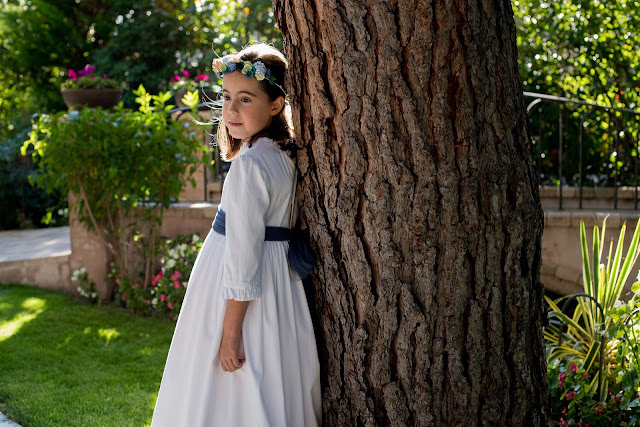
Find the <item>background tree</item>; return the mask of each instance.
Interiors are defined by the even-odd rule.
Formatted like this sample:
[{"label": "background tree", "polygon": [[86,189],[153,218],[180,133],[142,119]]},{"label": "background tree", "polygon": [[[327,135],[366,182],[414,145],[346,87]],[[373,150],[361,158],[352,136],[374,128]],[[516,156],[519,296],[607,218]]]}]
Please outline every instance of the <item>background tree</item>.
[{"label": "background tree", "polygon": [[324,339],[321,357],[324,373],[323,408],[325,425],[546,425],[545,407],[548,393],[541,328],[544,316],[539,270],[541,255],[542,216],[517,63],[515,26],[510,3],[494,0],[483,2],[406,0],[387,2],[348,0],[274,0],[275,17],[283,33],[291,72],[288,83],[297,133],[303,145],[297,162],[304,177],[299,191],[319,259],[315,281],[321,327],[317,334]]},{"label": "background tree", "polygon": [[[640,60],[640,22],[637,18],[640,4],[637,0],[619,0],[608,2],[593,0],[550,2],[543,0],[516,0],[513,4],[518,35],[519,67],[524,90],[571,98],[606,106],[637,109],[640,104],[640,78],[638,71]],[[583,107],[575,107],[568,113],[569,106],[564,106],[566,119],[564,140],[563,177],[558,177],[558,127],[552,124],[559,122],[557,108],[545,108],[541,115],[532,114],[532,127],[535,131],[536,153],[539,157],[539,168],[544,184],[566,184],[578,186],[580,178],[586,186],[601,185],[613,187],[615,179],[618,185],[635,185],[635,164],[638,155],[637,144],[640,129],[637,116],[610,111],[591,114],[585,125],[586,132],[583,151],[585,170],[579,170],[579,146],[577,138],[582,115],[590,110]]]}]

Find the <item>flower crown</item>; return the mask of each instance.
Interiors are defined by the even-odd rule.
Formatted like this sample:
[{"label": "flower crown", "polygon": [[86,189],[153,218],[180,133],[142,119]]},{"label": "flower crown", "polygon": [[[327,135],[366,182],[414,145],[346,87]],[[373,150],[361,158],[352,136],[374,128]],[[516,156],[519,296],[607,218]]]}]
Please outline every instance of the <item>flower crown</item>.
[{"label": "flower crown", "polygon": [[212,67],[217,76],[221,78],[227,73],[237,71],[242,72],[246,77],[255,79],[261,82],[264,80],[268,81],[271,85],[275,85],[281,89],[285,94],[286,92],[282,86],[276,82],[276,78],[272,75],[270,71],[263,62],[259,61],[254,62],[241,60],[238,56],[232,55],[226,55],[222,59],[218,58],[213,61]]}]

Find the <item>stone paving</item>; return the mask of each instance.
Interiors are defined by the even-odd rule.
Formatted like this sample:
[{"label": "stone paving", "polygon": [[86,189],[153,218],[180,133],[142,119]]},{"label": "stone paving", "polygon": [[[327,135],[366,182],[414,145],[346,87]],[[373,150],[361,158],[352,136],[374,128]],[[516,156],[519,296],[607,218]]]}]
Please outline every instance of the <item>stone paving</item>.
[{"label": "stone paving", "polygon": [[0,413],[0,427],[21,427],[20,425],[10,420],[1,412]]}]

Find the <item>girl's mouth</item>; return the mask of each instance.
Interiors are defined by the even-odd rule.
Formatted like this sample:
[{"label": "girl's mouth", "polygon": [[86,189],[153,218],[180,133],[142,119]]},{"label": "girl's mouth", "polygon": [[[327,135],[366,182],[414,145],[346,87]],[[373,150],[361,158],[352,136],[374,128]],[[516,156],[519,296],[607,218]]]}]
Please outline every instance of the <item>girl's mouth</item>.
[{"label": "girl's mouth", "polygon": [[238,126],[239,126],[243,123],[231,122],[228,124],[233,127]]}]

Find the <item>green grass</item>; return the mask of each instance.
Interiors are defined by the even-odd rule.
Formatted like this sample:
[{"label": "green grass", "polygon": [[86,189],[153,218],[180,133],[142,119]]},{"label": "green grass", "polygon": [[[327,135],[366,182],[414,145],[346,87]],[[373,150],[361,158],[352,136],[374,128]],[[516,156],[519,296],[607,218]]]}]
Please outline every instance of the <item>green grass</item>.
[{"label": "green grass", "polygon": [[0,410],[12,419],[24,426],[140,426],[150,424],[152,413],[175,323],[165,319],[140,317],[111,306],[90,306],[81,304],[66,295],[18,285],[0,285]]}]

